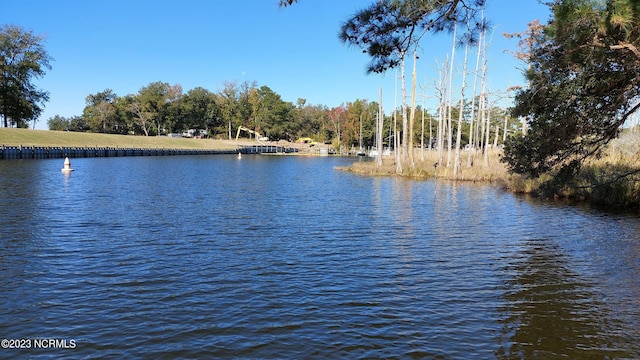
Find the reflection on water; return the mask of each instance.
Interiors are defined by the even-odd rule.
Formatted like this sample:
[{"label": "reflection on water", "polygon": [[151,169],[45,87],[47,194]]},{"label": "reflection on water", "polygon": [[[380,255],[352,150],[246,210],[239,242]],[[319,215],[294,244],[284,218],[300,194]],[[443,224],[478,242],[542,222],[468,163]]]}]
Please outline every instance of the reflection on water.
[{"label": "reflection on water", "polygon": [[60,172],[60,161],[0,161],[0,338],[40,338],[75,339],[76,349],[0,349],[0,357],[211,358],[640,358],[640,222],[637,218],[604,214],[585,209],[534,202],[509,195],[489,186],[388,178],[369,178],[332,170],[354,159],[257,156],[186,156],[182,157],[74,159],[74,172],[66,176]]},{"label": "reflection on water", "polygon": [[568,266],[571,262],[557,245],[546,239],[529,240],[524,244],[522,253],[516,255],[505,267],[505,272],[513,274],[513,279],[506,282],[504,296],[507,301],[506,306],[500,310],[505,314],[502,340],[509,345],[500,348],[496,355],[506,358],[555,358],[559,357],[574,358],[628,358],[634,353],[627,353],[626,348],[636,339],[615,331],[621,324],[616,324],[615,314],[603,302],[602,294],[597,294],[597,286],[582,275],[571,270]]}]

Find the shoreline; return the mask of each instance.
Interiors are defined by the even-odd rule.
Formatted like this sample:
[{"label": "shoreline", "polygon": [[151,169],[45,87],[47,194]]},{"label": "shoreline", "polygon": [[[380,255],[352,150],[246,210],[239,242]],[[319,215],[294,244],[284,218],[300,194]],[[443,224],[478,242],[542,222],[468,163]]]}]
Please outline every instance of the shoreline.
[{"label": "shoreline", "polygon": [[[425,161],[417,162],[413,168],[406,169],[400,174],[396,174],[395,159],[384,159],[382,167],[377,167],[374,162],[356,163],[349,166],[335,167],[336,170],[349,172],[362,176],[372,176],[395,177],[422,180],[434,179],[440,181],[467,183],[482,183],[497,186],[510,193],[520,195],[529,196],[546,201],[561,201],[575,204],[579,204],[602,210],[620,212],[626,212],[634,215],[640,213],[640,179],[632,178],[627,181],[615,182],[610,181],[613,175],[612,164],[603,159],[585,164],[582,173],[570,184],[564,184],[554,189],[550,192],[543,187],[554,178],[547,173],[539,178],[531,179],[521,175],[510,174],[504,165],[499,162],[499,154],[495,153],[489,157],[488,165],[477,165],[471,168],[462,165],[458,176],[453,176],[452,169],[442,166],[434,167],[433,159]],[[636,162],[632,162],[634,168],[640,168]],[[625,163],[621,159],[616,164]]]},{"label": "shoreline", "polygon": [[[500,162],[501,153],[497,150],[490,152],[486,160],[475,154],[464,153],[458,176],[453,176],[451,167],[433,165],[439,163],[436,151],[424,151],[416,149],[414,153],[415,165],[411,168],[404,167],[402,174],[396,174],[395,158],[385,158],[382,167],[377,168],[374,162],[357,162],[348,167],[335,168],[341,171],[346,171],[363,176],[397,176],[416,179],[431,179],[494,184],[511,193],[531,195],[542,198],[569,199],[589,204],[633,211],[640,211],[640,177],[635,176],[620,182],[610,181],[619,175],[621,170],[640,169],[640,161],[618,143],[613,143],[602,159],[590,161],[584,167],[584,176],[576,178],[572,184],[565,184],[548,195],[539,194],[541,185],[550,179],[550,175],[535,180],[508,173],[504,164]],[[99,157],[205,154],[262,153],[310,156],[318,156],[307,144],[297,144],[284,141],[272,142],[261,142],[251,139],[230,140],[177,138],[66,132],[62,131],[0,128],[0,160],[5,159],[6,148],[16,147],[15,152],[25,152],[24,158]],[[472,156],[471,167],[466,162],[467,156]],[[52,157],[51,148],[57,155]],[[262,152],[258,149],[271,149]]]}]

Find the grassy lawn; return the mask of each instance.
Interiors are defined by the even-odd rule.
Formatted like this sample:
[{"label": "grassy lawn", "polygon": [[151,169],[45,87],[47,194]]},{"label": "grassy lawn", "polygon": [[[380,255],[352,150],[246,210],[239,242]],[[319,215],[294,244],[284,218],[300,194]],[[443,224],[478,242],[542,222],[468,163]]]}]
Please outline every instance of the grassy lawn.
[{"label": "grassy lawn", "polygon": [[255,145],[255,141],[242,141],[199,139],[136,136],[126,135],[119,135],[57,131],[4,128],[0,128],[0,146],[21,146],[62,147],[96,147],[162,149],[202,149],[231,150],[235,149],[240,145]]}]

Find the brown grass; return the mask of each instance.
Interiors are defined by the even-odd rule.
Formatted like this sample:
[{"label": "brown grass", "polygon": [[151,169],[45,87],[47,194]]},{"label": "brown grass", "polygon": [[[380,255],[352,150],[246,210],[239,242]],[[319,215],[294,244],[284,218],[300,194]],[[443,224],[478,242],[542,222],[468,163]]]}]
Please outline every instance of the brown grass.
[{"label": "brown grass", "polygon": [[[637,142],[631,142],[626,145],[615,140],[606,150],[600,158],[587,160],[583,165],[580,171],[570,184],[554,189],[553,197],[585,201],[594,204],[599,204],[629,209],[640,209],[640,158],[637,151]],[[520,193],[537,193],[546,182],[552,180],[552,174],[545,174],[539,178],[531,179],[518,175],[510,175],[505,187],[510,191]],[[629,135],[626,135],[625,141],[628,142]]]},{"label": "brown grass", "polygon": [[594,159],[585,163],[580,173],[572,185],[562,189],[562,195],[570,198],[585,199],[591,202],[628,208],[640,209],[640,159],[636,156],[629,156],[615,152],[611,152],[600,159]]},{"label": "brown grass", "polygon": [[456,181],[489,182],[506,182],[508,178],[508,174],[505,165],[500,162],[501,150],[489,151],[486,166],[484,163],[484,159],[481,153],[472,153],[472,166],[467,166],[468,152],[462,150],[460,156],[461,162],[458,174],[454,175],[453,163],[454,159],[454,154],[452,154],[451,163],[447,167],[447,154],[445,151],[443,162],[439,161],[438,152],[426,150],[423,152],[417,149],[414,153],[414,166],[412,167],[408,164],[403,164],[401,175],[396,173],[396,166],[395,157],[391,156],[383,158],[383,164],[379,168],[374,161],[355,163],[348,167],[339,168],[339,169],[365,175],[386,176],[401,176],[427,179],[428,178],[435,178]]},{"label": "brown grass", "polygon": [[[402,176],[426,179],[431,178],[454,181],[488,182],[497,184],[512,192],[530,194],[538,193],[542,185],[553,179],[552,174],[545,174],[539,178],[531,179],[520,175],[508,173],[506,166],[500,160],[501,150],[489,150],[486,164],[482,154],[473,154],[473,166],[467,166],[467,152],[462,152],[460,169],[457,175],[453,175],[453,165],[446,166],[447,156],[445,151],[443,164],[439,161],[437,151],[425,151],[424,155],[418,150],[414,156],[415,164],[413,168],[405,164],[401,174],[396,174],[395,157],[384,157],[383,165],[378,167],[374,161],[355,163],[351,166],[339,169],[365,175],[386,176]],[[601,204],[640,209],[640,156],[623,151],[619,147],[611,146],[602,158],[590,160],[585,163],[579,175],[572,183],[556,190],[555,197],[588,201],[595,204]]]}]

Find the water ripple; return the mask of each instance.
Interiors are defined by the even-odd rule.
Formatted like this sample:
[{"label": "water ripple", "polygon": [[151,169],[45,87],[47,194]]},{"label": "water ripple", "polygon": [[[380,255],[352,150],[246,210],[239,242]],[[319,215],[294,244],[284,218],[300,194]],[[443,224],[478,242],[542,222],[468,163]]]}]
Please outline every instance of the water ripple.
[{"label": "water ripple", "polygon": [[77,159],[73,175],[63,179],[56,162],[0,162],[0,182],[1,193],[0,222],[0,306],[0,336],[14,338],[42,337],[76,339],[76,349],[3,350],[1,357],[16,358],[31,355],[46,358],[351,358],[640,358],[640,306],[640,230],[637,218],[607,215],[583,209],[532,202],[503,193],[492,187],[361,177],[331,170],[346,160],[248,156],[244,157],[205,157]]}]

